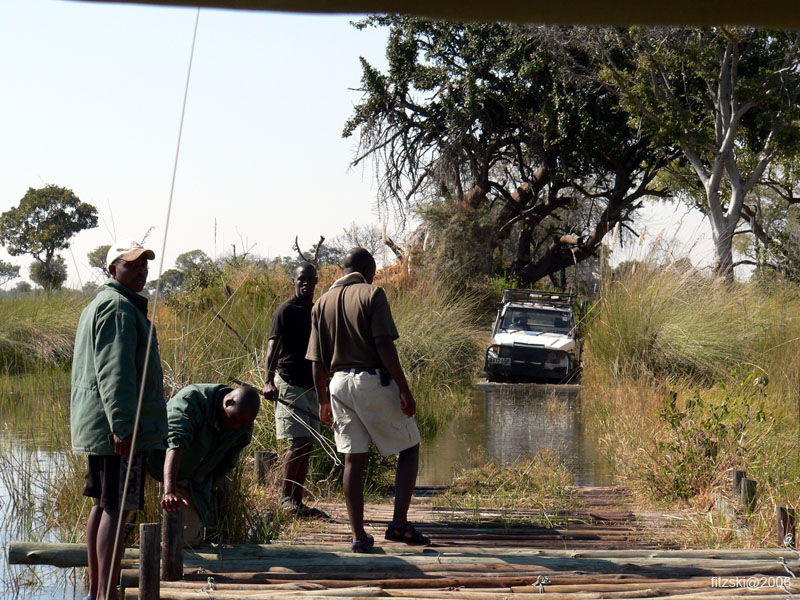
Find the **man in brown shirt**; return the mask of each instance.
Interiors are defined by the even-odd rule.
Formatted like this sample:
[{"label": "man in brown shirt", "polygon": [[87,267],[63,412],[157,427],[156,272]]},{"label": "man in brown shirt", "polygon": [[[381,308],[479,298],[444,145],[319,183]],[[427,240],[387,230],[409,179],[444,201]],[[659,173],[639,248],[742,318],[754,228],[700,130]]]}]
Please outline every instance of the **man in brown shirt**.
[{"label": "man in brown shirt", "polygon": [[[320,406],[321,422],[333,427],[337,450],[345,455],[343,485],[352,534],[351,549],[355,552],[369,552],[375,543],[363,527],[363,480],[370,442],[374,442],[383,456],[399,453],[396,471],[393,521],[388,524],[385,539],[414,544],[427,544],[431,541],[407,521],[407,514],[418,470],[420,436],[414,417],[416,405],[402,369],[394,343],[398,336],[385,293],[381,288],[371,285],[377,268],[374,259],[364,248],[353,248],[344,258],[344,273],[318,301],[312,310],[312,330],[306,357],[313,362],[313,378]],[[392,376],[382,382],[381,367]]]}]

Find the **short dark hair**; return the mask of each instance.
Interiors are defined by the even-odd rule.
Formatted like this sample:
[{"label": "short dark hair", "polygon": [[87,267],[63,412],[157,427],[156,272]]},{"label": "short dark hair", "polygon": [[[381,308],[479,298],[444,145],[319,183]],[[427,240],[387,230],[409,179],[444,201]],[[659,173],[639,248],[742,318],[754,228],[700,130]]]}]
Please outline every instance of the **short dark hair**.
[{"label": "short dark hair", "polygon": [[317,271],[317,267],[313,264],[307,261],[303,261],[297,265],[292,273],[295,274],[304,270],[309,269],[313,270],[316,275]]},{"label": "short dark hair", "polygon": [[236,412],[247,414],[254,421],[260,409],[260,396],[258,390],[251,386],[245,384],[237,388],[239,392],[236,405]]},{"label": "short dark hair", "polygon": [[370,271],[374,272],[376,269],[376,262],[370,252],[364,248],[358,247],[349,250],[344,259],[343,264],[345,271],[355,271],[364,274]]}]

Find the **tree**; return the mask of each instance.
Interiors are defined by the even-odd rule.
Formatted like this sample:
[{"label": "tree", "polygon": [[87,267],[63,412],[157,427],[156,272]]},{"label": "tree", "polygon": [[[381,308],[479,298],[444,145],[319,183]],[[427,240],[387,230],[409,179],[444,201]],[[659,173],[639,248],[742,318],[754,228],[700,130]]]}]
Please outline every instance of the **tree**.
[{"label": "tree", "polygon": [[82,202],[71,190],[53,185],[48,185],[40,189],[29,188],[17,207],[0,214],[0,241],[12,256],[31,255],[36,261],[32,267],[32,278],[35,271],[39,283],[48,291],[58,287],[66,280],[66,269],[63,259],[59,259],[56,253],[69,247],[71,238],[79,232],[97,226],[97,212],[93,206]]},{"label": "tree", "polygon": [[106,278],[110,277],[110,273],[105,262],[111,245],[100,245],[88,253],[87,256],[90,266],[100,271],[101,275]]},{"label": "tree", "polygon": [[64,259],[60,256],[55,256],[47,268],[43,262],[33,262],[29,268],[29,275],[31,280],[49,292],[50,290],[60,289],[67,278],[67,268]]},{"label": "tree", "polygon": [[186,279],[186,274],[182,271],[174,268],[164,271],[159,279],[148,282],[145,287],[146,291],[150,293],[154,293],[157,286],[159,287],[159,294],[166,296],[178,292]]},{"label": "tree", "polygon": [[32,286],[26,281],[20,281],[14,288],[14,293],[21,295],[29,294],[32,290]]},{"label": "tree", "polygon": [[196,249],[181,254],[176,258],[175,268],[183,272],[188,275],[198,271],[203,271],[209,269],[213,264],[211,259],[201,250]]},{"label": "tree", "polygon": [[782,153],[795,157],[800,149],[800,110],[797,105],[800,92],[800,32],[762,30],[746,27],[717,27],[713,28],[555,28],[562,40],[583,40],[587,50],[603,68],[585,72],[591,82],[599,82],[619,96],[623,105],[635,121],[661,144],[679,150],[681,157],[672,167],[673,181],[681,190],[685,199],[702,210],[710,219],[715,247],[715,273],[729,278],[733,276],[732,241],[745,209],[747,196],[761,181],[770,164]]},{"label": "tree", "polygon": [[7,262],[0,260],[0,286],[1,286],[18,277],[20,271],[19,267]]},{"label": "tree", "polygon": [[[362,59],[362,100],[345,127],[344,136],[359,134],[359,151],[352,165],[371,158],[377,163],[381,206],[391,205],[402,214],[421,209],[438,217],[431,225],[435,245],[451,245],[453,251],[440,248],[439,256],[459,257],[458,246],[471,251],[466,261],[483,269],[504,268],[526,285],[552,275],[599,252],[603,237],[618,223],[629,224],[644,196],[665,194],[653,183],[659,170],[669,159],[669,153],[656,148],[620,108],[618,96],[597,85],[587,87],[573,77],[527,29],[505,24],[457,24],[403,16],[383,16],[366,18],[358,26],[389,26],[388,72],[382,73]],[[462,234],[461,221],[474,223],[487,237],[472,245]],[[576,45],[570,56],[588,69],[584,50]]]}]

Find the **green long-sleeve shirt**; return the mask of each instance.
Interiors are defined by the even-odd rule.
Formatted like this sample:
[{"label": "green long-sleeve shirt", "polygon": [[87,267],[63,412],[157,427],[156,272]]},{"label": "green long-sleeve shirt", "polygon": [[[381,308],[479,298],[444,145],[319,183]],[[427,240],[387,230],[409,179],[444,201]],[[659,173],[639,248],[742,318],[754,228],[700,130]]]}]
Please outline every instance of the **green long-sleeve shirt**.
[{"label": "green long-sleeve shirt", "polygon": [[147,318],[147,299],[110,278],[81,315],[76,334],[71,379],[71,407],[70,411],[72,446],[74,452],[81,454],[102,455],[114,455],[114,448],[109,439],[111,432],[124,439],[132,434],[141,383],[144,377],[144,388],[137,441],[137,450],[163,448],[167,427],[161,365],[155,333],[151,344],[146,373],[144,367],[147,355],[150,322]]},{"label": "green long-sleeve shirt", "polygon": [[[182,389],[167,403],[168,425],[167,447],[181,449],[181,459],[177,481],[189,481],[192,498],[204,523],[208,524],[212,490],[237,463],[241,450],[249,444],[252,438],[253,424],[236,430],[223,430],[218,424],[218,408],[222,397],[231,391],[230,387],[220,384],[193,384]],[[157,451],[150,454],[148,464],[151,473],[156,479],[163,480],[164,451]]]}]

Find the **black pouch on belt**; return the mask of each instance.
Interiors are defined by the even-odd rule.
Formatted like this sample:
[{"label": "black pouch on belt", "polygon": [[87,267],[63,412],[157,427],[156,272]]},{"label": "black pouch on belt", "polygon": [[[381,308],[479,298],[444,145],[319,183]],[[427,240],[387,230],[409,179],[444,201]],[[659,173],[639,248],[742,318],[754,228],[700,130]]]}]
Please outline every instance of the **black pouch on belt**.
[{"label": "black pouch on belt", "polygon": [[385,387],[389,385],[391,381],[391,376],[388,370],[385,366],[381,365],[379,368],[379,372],[381,385]]}]

